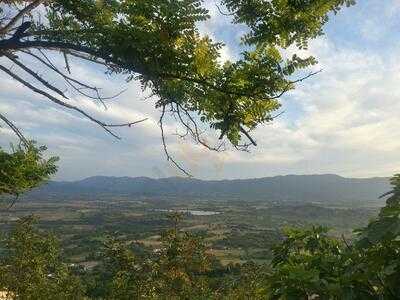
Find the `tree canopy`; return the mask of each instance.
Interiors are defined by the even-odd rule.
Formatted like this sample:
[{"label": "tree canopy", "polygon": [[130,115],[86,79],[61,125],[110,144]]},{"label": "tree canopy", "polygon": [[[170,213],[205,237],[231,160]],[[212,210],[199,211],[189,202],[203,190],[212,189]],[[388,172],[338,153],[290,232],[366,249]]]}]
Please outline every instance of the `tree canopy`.
[{"label": "tree canopy", "polygon": [[[51,101],[86,117],[117,137],[112,130],[116,127],[131,126],[143,120],[135,120],[122,124],[110,124],[97,119],[68,101],[69,94],[51,83],[27,63],[28,56],[64,80],[69,90],[104,103],[107,98],[99,94],[99,89],[73,74],[68,61],[70,56],[104,65],[111,74],[118,73],[126,74],[127,80],[139,80],[143,89],[149,91],[155,100],[155,107],[161,111],[159,121],[164,148],[168,159],[180,167],[169,154],[164,140],[163,119],[168,114],[172,114],[195,142],[213,150],[223,150],[223,140],[227,140],[236,148],[244,150],[257,143],[249,133],[259,125],[274,120],[274,112],[280,108],[279,98],[301,81],[312,75],[299,71],[317,62],[313,57],[302,58],[295,54],[287,58],[282,51],[291,46],[306,48],[309,40],[323,34],[322,27],[328,20],[329,12],[337,13],[343,5],[354,5],[355,0],[308,0],[238,1],[222,0],[217,5],[222,15],[230,15],[234,23],[246,25],[248,30],[242,38],[243,52],[238,60],[221,62],[219,58],[222,43],[200,33],[197,25],[210,17],[201,0],[125,0],[121,1],[97,0],[74,1],[66,0],[4,1],[0,8],[0,57],[7,59],[27,77],[23,76],[1,63],[0,70],[23,85]],[[220,143],[211,146],[202,135],[201,122],[219,132]],[[50,52],[60,52],[65,59],[66,72],[53,63],[48,56]]]},{"label": "tree canopy", "polygon": [[50,234],[39,231],[34,226],[36,219],[30,215],[19,220],[15,225],[14,229],[4,240],[0,240],[0,247],[7,250],[7,254],[0,257],[0,287],[1,291],[7,291],[9,299],[83,299],[83,291],[78,278],[72,275],[68,267],[61,260],[61,255],[59,245],[55,237]]},{"label": "tree canopy", "polygon": [[50,176],[56,173],[57,169],[55,164],[59,158],[51,156],[48,160],[43,158],[43,153],[47,148],[43,146],[37,147],[34,142],[27,142],[27,144],[19,144],[21,145],[11,147],[11,152],[8,152],[0,148],[0,196],[17,196],[33,188],[38,186],[49,179]]}]

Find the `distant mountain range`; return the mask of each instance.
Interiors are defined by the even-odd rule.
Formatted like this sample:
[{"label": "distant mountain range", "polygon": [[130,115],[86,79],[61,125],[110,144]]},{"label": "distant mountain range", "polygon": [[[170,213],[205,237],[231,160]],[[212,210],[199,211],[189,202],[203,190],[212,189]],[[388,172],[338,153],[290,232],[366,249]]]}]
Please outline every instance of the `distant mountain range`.
[{"label": "distant mountain range", "polygon": [[90,200],[103,199],[107,197],[125,198],[146,197],[154,197],[158,198],[169,197],[209,199],[219,199],[281,201],[318,202],[327,202],[364,201],[377,200],[380,195],[390,190],[389,178],[368,178],[364,179],[346,178],[336,175],[291,175],[239,180],[203,180],[175,177],[156,179],[144,177],[114,177],[98,176],[72,182],[60,182],[52,181],[28,194],[27,197],[39,198],[43,200],[50,199],[85,199]]}]

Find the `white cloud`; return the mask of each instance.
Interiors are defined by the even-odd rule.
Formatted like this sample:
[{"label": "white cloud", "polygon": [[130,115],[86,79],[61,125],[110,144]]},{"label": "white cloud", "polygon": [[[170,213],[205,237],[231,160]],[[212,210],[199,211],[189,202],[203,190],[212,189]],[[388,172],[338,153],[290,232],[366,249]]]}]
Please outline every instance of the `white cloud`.
[{"label": "white cloud", "polygon": [[[400,142],[400,131],[396,130],[400,125],[399,113],[400,109],[400,93],[396,87],[400,84],[399,67],[390,62],[400,55],[400,51],[394,52],[392,57],[381,57],[379,53],[373,54],[343,48],[339,50],[325,38],[311,44],[309,52],[319,58],[320,65],[325,71],[299,86],[297,90],[287,97],[285,105],[290,107],[290,102],[295,101],[302,107],[304,112],[294,124],[281,120],[269,128],[261,128],[254,133],[260,143],[259,147],[251,157],[241,156],[251,162],[264,163],[266,167],[276,163],[280,164],[282,170],[291,170],[297,173],[305,172],[300,168],[296,168],[295,163],[303,161],[316,170],[325,170],[324,166],[319,164],[325,160],[324,156],[327,152],[335,162],[329,171],[351,176],[389,175],[397,171],[395,167],[400,165]],[[381,166],[381,160],[370,159],[377,156],[390,157],[395,161],[391,164],[386,164],[386,168]],[[348,161],[347,157],[351,157],[351,162]]]}]

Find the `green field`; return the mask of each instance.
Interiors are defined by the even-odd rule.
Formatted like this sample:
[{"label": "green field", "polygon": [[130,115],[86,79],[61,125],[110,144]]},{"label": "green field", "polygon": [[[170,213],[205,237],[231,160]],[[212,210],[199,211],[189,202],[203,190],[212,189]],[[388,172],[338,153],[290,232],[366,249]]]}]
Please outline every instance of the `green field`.
[{"label": "green field", "polygon": [[[98,251],[109,236],[117,237],[135,245],[137,249],[152,251],[159,246],[160,233],[171,226],[167,217],[171,211],[183,210],[184,218],[180,228],[202,235],[209,245],[210,251],[224,264],[250,261],[265,262],[271,258],[271,247],[282,239],[282,228],[289,226],[309,226],[319,224],[329,227],[332,235],[345,237],[351,239],[353,229],[366,225],[370,219],[377,215],[378,208],[365,206],[349,208],[345,205],[336,205],[332,207],[309,203],[275,203],[234,201],[170,199],[157,199],[123,200],[113,199],[98,201],[76,201],[32,202],[27,200],[18,203],[9,210],[3,210],[0,215],[2,231],[7,231],[16,219],[24,215],[33,214],[39,218],[39,227],[54,233],[61,241],[65,257],[68,261],[90,267],[96,264]],[[213,215],[194,215],[189,212],[192,211],[219,212]]]}]

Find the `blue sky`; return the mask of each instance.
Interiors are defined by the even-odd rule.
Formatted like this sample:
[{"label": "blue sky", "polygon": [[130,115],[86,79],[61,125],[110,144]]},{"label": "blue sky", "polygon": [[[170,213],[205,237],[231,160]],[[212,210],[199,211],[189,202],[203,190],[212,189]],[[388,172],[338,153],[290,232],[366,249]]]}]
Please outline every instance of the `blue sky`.
[{"label": "blue sky", "polygon": [[[195,177],[216,179],[227,178],[244,178],[291,174],[334,173],[350,177],[391,176],[400,169],[400,78],[400,41],[398,33],[400,29],[400,0],[359,0],[356,6],[344,10],[332,18],[325,28],[326,35],[311,42],[309,48],[303,55],[314,55],[320,62],[314,69],[323,69],[322,73],[299,85],[297,89],[282,99],[284,115],[271,124],[260,127],[253,133],[260,145],[249,153],[243,153],[232,150],[222,153],[212,153],[186,141],[179,141],[173,135],[177,125],[170,121],[167,125],[168,139],[170,150]],[[154,99],[144,100],[145,96],[136,82],[125,83],[122,77],[116,78],[105,75],[103,70],[89,64],[72,61],[73,71],[91,82],[104,87],[104,94],[111,94],[125,88],[129,88],[106,112],[100,106],[77,97],[73,101],[95,115],[109,121],[121,122],[149,117],[148,121],[133,128],[118,130],[122,138],[120,142],[107,135],[94,124],[56,106],[22,87],[4,74],[0,74],[0,111],[7,114],[29,136],[49,146],[49,154],[61,156],[60,169],[56,178],[62,180],[73,180],[95,175],[164,177],[181,174],[165,160],[157,124],[159,113],[154,107]],[[245,28],[231,25],[228,18],[220,16],[212,0],[206,3],[212,18],[200,27],[202,32],[227,43],[222,52],[222,59],[234,59],[240,50],[237,44]],[[3,127],[0,131],[1,145],[6,146],[12,139],[10,132]],[[3,65],[11,66],[8,62]]]}]

